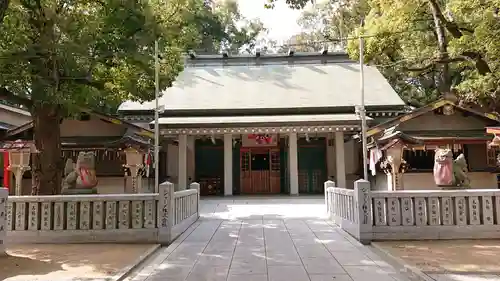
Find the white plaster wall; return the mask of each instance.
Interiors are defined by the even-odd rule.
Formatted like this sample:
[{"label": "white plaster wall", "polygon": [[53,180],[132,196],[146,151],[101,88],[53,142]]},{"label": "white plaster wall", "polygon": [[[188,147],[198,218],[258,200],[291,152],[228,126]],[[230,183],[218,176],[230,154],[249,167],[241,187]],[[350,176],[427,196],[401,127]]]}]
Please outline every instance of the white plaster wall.
[{"label": "white plaster wall", "polygon": [[[435,186],[433,175],[430,171],[429,173],[405,173],[403,177],[405,190],[439,190],[442,188]],[[475,189],[497,189],[498,187],[496,178],[496,174],[485,172],[472,172],[468,174],[471,181],[471,187]],[[372,183],[372,190],[387,190],[387,176],[382,173],[377,174],[375,179]]]}]

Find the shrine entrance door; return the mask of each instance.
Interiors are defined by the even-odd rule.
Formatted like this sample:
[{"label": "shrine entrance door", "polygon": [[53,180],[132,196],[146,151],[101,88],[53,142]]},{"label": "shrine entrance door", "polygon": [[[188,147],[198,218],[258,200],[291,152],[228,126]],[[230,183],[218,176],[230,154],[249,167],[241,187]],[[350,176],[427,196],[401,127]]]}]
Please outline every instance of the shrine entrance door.
[{"label": "shrine entrance door", "polygon": [[276,194],[280,193],[280,152],[279,148],[264,148],[241,148],[240,153],[240,189],[242,194]]}]

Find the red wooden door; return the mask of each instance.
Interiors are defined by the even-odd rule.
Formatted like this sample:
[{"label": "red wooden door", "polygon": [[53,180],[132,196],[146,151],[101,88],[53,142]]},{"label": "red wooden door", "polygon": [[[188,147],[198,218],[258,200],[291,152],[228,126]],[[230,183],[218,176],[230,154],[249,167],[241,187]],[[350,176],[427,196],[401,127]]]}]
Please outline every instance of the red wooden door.
[{"label": "red wooden door", "polygon": [[280,193],[280,164],[279,149],[259,148],[242,148],[240,152],[240,167],[241,169],[240,174],[241,194],[263,194]]}]

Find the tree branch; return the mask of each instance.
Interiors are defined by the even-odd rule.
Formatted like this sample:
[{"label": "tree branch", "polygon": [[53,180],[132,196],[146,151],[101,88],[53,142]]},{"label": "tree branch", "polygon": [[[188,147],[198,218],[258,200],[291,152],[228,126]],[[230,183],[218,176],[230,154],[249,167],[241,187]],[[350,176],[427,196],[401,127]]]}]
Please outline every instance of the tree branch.
[{"label": "tree branch", "polygon": [[463,36],[463,33],[455,22],[448,21],[444,15],[443,14],[437,2],[437,0],[428,0],[430,5],[431,5],[440,21],[445,25],[445,27],[449,33],[451,33],[454,38],[459,38]]},{"label": "tree branch", "polygon": [[478,70],[479,74],[484,75],[485,75],[492,72],[488,64],[484,59],[481,54],[476,52],[471,51],[467,51],[462,53],[463,56],[467,57],[475,62],[476,69]]},{"label": "tree branch", "polygon": [[72,81],[78,84],[88,86],[95,88],[99,90],[104,90],[105,88],[105,83],[101,81],[95,81],[89,76],[84,76],[82,77],[61,77],[59,78],[63,81]]},{"label": "tree branch", "polygon": [[10,0],[0,0],[0,26],[3,22],[3,20],[7,10],[8,9]]},{"label": "tree branch", "polygon": [[416,72],[428,70],[432,68],[438,64],[447,64],[455,62],[460,62],[465,61],[468,59],[459,57],[457,58],[452,58],[438,59],[434,59],[433,61],[426,65],[422,67],[414,68],[407,68],[409,67],[403,68],[407,71]]},{"label": "tree branch", "polygon": [[434,67],[436,63],[434,62],[432,62],[422,67],[418,67],[414,68],[410,67],[404,67],[403,69],[406,71],[414,72],[418,72],[428,70]]},{"label": "tree branch", "polygon": [[[467,31],[473,33],[473,30],[468,29],[459,27],[456,22],[448,21],[444,16],[438,4],[437,0],[428,0],[430,5],[435,10],[435,14],[444,25],[446,29],[454,38],[459,39],[464,35],[462,31]],[[476,67],[478,71],[481,75],[484,75],[492,72],[488,64],[481,54],[477,52],[471,51],[467,51],[462,53],[463,56],[467,57],[475,62]]]},{"label": "tree branch", "polygon": [[31,99],[17,95],[7,89],[3,87],[0,87],[0,98],[3,99],[10,101],[16,104],[25,106],[29,108],[30,107],[34,104],[33,103],[31,100]]}]

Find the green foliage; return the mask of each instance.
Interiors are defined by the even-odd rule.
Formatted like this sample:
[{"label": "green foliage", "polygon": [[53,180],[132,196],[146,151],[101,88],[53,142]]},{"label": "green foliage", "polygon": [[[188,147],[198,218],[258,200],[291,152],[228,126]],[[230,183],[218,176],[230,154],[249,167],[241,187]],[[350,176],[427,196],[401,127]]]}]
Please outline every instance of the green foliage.
[{"label": "green foliage", "polygon": [[[362,32],[366,36],[365,53],[365,61],[378,67],[405,101],[417,107],[432,101],[449,92],[455,92],[463,103],[485,106],[487,110],[498,110],[500,106],[500,59],[500,29],[499,0],[419,0],[415,1],[405,0],[366,0],[335,1],[331,0],[317,20],[325,23],[320,35],[331,34],[341,37],[335,22],[343,21],[342,29],[349,32],[348,52],[353,59],[357,59],[359,55],[359,42],[357,38]],[[300,7],[309,2],[304,0],[292,0],[291,7]],[[364,29],[357,28],[362,15],[365,19]]]},{"label": "green foliage", "polygon": [[202,0],[11,0],[0,0],[0,73],[0,97],[14,104],[24,106],[32,112],[35,147],[40,151],[34,155],[32,165],[33,194],[56,194],[60,188],[62,166],[59,122],[64,117],[80,111],[82,107],[108,112],[116,111],[117,106],[125,100],[144,101],[155,99],[155,41],[159,41],[160,70],[159,74],[160,90],[169,87],[183,69],[183,54],[190,49],[195,49],[206,43],[205,39],[210,38],[209,44],[216,45],[222,42],[230,46],[250,43],[256,35],[234,27],[236,23],[222,13],[214,13]]},{"label": "green foliage", "polygon": [[[349,36],[352,32],[359,24],[362,15],[367,10],[367,5],[365,1],[360,2],[356,0],[341,1],[343,2],[333,1],[329,1],[315,4],[312,8],[306,8],[297,22],[302,27],[302,32],[290,38],[289,43],[298,51],[319,51],[327,45],[331,48],[346,46],[347,41],[341,39]],[[307,1],[303,1],[301,5],[305,5]]]},{"label": "green foliage", "polygon": [[210,24],[208,25],[209,29],[204,31],[205,40],[198,49],[206,53],[219,53],[224,50],[230,53],[236,54],[245,51],[249,52],[254,49],[257,37],[261,34],[266,31],[261,21],[257,19],[248,19],[243,16],[235,0],[221,0],[216,2],[213,8],[213,12]]},{"label": "green foliage", "polygon": [[225,44],[235,49],[250,43],[264,28],[256,21],[240,28],[236,28],[236,20],[242,19],[235,2],[224,2],[227,7],[214,12],[201,0],[157,0],[153,1],[137,0],[128,1],[114,0],[12,0],[6,12],[0,30],[0,86],[3,90],[3,97],[30,106],[40,103],[48,103],[70,109],[80,106],[88,106],[109,110],[125,100],[150,100],[154,98],[154,40],[159,39],[161,61],[160,74],[160,88],[163,89],[171,85],[183,67],[182,55],[189,49],[195,49],[204,43],[203,39],[210,35],[212,45]]}]

